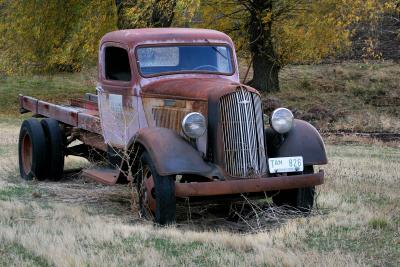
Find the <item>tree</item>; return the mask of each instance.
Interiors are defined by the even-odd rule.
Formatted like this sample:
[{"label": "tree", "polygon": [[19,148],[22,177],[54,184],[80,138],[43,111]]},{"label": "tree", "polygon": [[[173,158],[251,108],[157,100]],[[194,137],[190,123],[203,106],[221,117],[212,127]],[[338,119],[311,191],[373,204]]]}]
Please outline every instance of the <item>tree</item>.
[{"label": "tree", "polygon": [[193,17],[197,8],[200,4],[200,0],[149,0],[151,1],[141,0],[136,1],[128,0],[117,0],[116,3],[118,11],[118,28],[121,29],[135,28],[154,27],[170,27],[175,24],[179,26],[187,24]]},{"label": "tree", "polygon": [[97,1],[93,0],[85,1],[74,0],[68,1],[56,0],[52,1],[30,0],[22,1],[0,0],[0,58],[0,71],[10,74],[17,72],[21,73],[32,72],[78,71],[87,63],[96,63],[99,40],[105,33],[115,29],[116,23],[116,13],[114,1]]},{"label": "tree", "polygon": [[319,1],[297,0],[203,0],[201,8],[201,14],[203,21],[200,25],[204,27],[212,27],[230,34],[236,42],[241,55],[251,59],[253,70],[253,79],[248,83],[261,91],[270,92],[279,90],[279,72],[287,63],[297,63],[318,62],[327,57],[336,55],[345,49],[350,45],[349,37],[351,34],[350,25],[364,19],[375,19],[382,10],[393,7],[394,0],[383,1],[375,0],[323,0]]},{"label": "tree", "polygon": [[84,1],[76,0],[65,1],[59,0],[50,1],[36,0],[17,1],[7,0],[0,0],[0,73],[12,74],[17,73],[33,72],[37,73],[61,71],[80,71],[82,67],[96,63],[99,41],[105,33],[117,29],[147,27],[168,27],[172,25],[187,25],[193,17],[199,4],[200,0],[114,0],[97,1],[93,0]]},{"label": "tree", "polygon": [[272,91],[279,91],[279,71],[281,67],[276,54],[273,43],[272,25],[273,19],[263,19],[269,15],[267,14],[272,14],[273,9],[273,5],[272,1],[258,0],[252,1],[243,1],[242,4],[246,9],[249,15],[246,27],[247,31],[249,47],[252,56],[253,72],[253,78],[249,83],[250,85],[263,91],[269,90]]}]

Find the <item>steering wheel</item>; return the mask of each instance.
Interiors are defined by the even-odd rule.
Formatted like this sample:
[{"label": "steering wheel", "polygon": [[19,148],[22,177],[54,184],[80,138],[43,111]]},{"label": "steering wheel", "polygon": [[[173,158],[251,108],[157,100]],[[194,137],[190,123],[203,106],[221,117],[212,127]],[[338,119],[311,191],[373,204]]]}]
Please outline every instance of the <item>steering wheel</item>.
[{"label": "steering wheel", "polygon": [[198,66],[192,69],[194,70],[198,70],[206,68],[211,68],[215,70],[215,71],[219,71],[217,67],[212,65],[202,65]]}]

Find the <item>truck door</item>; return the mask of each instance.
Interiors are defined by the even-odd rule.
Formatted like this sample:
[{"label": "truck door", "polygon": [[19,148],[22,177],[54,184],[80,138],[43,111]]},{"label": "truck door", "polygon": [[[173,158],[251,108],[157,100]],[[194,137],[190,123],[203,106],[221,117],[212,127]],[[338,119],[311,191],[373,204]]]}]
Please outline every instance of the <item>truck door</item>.
[{"label": "truck door", "polygon": [[139,128],[139,123],[138,119],[137,106],[138,98],[134,95],[133,86],[133,75],[131,67],[131,59],[128,51],[128,47],[118,43],[106,43],[101,46],[99,61],[99,76],[97,90],[100,116],[103,135],[106,143],[115,147],[126,148],[129,141]]}]

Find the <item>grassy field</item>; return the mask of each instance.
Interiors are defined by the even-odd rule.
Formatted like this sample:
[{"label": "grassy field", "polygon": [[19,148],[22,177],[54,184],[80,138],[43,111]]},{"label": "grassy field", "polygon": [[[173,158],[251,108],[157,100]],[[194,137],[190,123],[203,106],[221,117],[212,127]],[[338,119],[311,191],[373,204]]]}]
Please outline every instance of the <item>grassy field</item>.
[{"label": "grassy field", "polygon": [[78,73],[66,73],[54,75],[28,76],[22,76],[4,77],[0,76],[0,115],[4,120],[8,117],[14,117],[18,115],[18,94],[28,95],[52,102],[63,103],[67,103],[70,98],[78,97],[82,97],[85,92],[95,92],[96,78],[96,74],[94,70]]},{"label": "grassy field", "polygon": [[[2,123],[0,125],[1,136],[0,148],[0,266],[133,266],[137,265],[152,266],[269,266],[273,265],[296,266],[345,266],[351,265],[400,266],[400,175],[400,150],[376,144],[371,146],[327,145],[330,163],[325,169],[327,174],[325,185],[318,187],[317,208],[311,216],[305,217],[295,215],[287,216],[275,209],[268,209],[260,215],[268,217],[268,224],[251,234],[251,229],[238,231],[226,219],[213,217],[206,212],[199,218],[190,220],[190,215],[182,216],[175,227],[159,228],[138,218],[137,212],[130,210],[130,190],[125,186],[107,187],[85,181],[77,175],[70,175],[59,183],[49,182],[24,182],[18,176],[16,147],[18,130],[16,123]],[[66,168],[71,169],[86,163],[75,158],[68,158]],[[247,223],[239,220],[236,224],[247,225]]]},{"label": "grassy field", "polygon": [[295,110],[295,115],[313,123],[318,128],[325,131],[340,130],[367,132],[387,132],[400,133],[400,64],[390,62],[356,63],[346,62],[348,63],[318,65],[290,66],[281,73],[281,79],[282,89],[280,93],[274,95],[285,105]]},{"label": "grassy field", "polygon": [[[94,91],[96,73],[92,71],[78,74],[61,74],[52,76],[0,77],[0,266],[248,266],[364,266],[400,266],[400,144],[393,142],[390,147],[380,142],[354,139],[330,139],[327,148],[330,163],[325,167],[326,183],[318,188],[316,209],[308,218],[268,205],[266,200],[256,216],[245,215],[243,220],[231,221],[209,209],[195,210],[182,205],[178,208],[179,218],[177,225],[167,228],[156,227],[140,218],[131,202],[131,192],[127,186],[103,186],[86,180],[74,171],[69,171],[61,182],[25,182],[18,176],[17,141],[20,123],[16,96],[20,93],[64,104],[68,98]],[[376,64],[351,63],[311,66],[293,66],[285,68],[281,74],[282,92],[264,96],[265,105],[277,103],[292,108],[297,116],[311,121],[322,130],[381,131],[400,132],[400,113],[398,99],[400,95],[400,64],[385,62]],[[67,171],[88,165],[83,159],[68,157],[66,164]]]},{"label": "grassy field", "polygon": [[[322,131],[331,131],[342,130],[366,132],[385,132],[400,133],[400,127],[400,68],[400,64],[391,62],[378,62],[366,63],[349,62],[338,64],[286,66],[280,73],[281,92],[273,94],[264,94],[264,106],[267,110],[282,105],[292,109],[296,117],[310,121]],[[95,92],[96,78],[96,69],[91,70],[76,74],[61,74],[50,76],[42,76],[0,77],[0,120],[6,120],[10,117],[16,117],[18,112],[17,94],[23,94],[54,102],[65,103],[71,98],[82,96],[84,92]],[[241,74],[244,75],[246,71],[246,65],[241,64]],[[247,80],[251,78],[251,73]]]}]

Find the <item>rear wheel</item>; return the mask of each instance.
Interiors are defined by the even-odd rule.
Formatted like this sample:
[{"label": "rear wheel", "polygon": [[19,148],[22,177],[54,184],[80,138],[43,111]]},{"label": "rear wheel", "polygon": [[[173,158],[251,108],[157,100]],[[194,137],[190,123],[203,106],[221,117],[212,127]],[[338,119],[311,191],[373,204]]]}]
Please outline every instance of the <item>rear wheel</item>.
[{"label": "rear wheel", "polygon": [[[301,188],[286,190],[282,190],[278,192],[272,196],[273,203],[278,206],[282,206],[286,205],[297,209],[301,211],[306,213],[311,212],[314,203],[315,187],[309,187]],[[309,174],[314,173],[313,166],[305,166],[304,169],[303,174]]]},{"label": "rear wheel", "polygon": [[63,176],[64,164],[64,142],[63,137],[64,139],[63,133],[59,125],[58,121],[50,118],[46,118],[41,121],[45,136],[46,140],[47,153],[49,158],[49,166],[46,172],[46,178],[51,180],[56,181],[60,180]]},{"label": "rear wheel", "polygon": [[48,167],[48,157],[46,151],[46,146],[45,135],[41,124],[38,120],[34,119],[28,119],[22,123],[20,131],[18,148],[19,154],[19,168],[21,177],[26,180],[31,180],[35,177],[36,179],[41,180],[45,179],[46,168]]},{"label": "rear wheel", "polygon": [[160,176],[157,172],[151,159],[148,153],[145,151],[141,157],[141,165],[137,175],[136,186],[137,184],[138,202],[140,215],[146,219],[153,220],[157,223],[162,225],[174,223],[176,218],[175,180],[173,176]]}]

